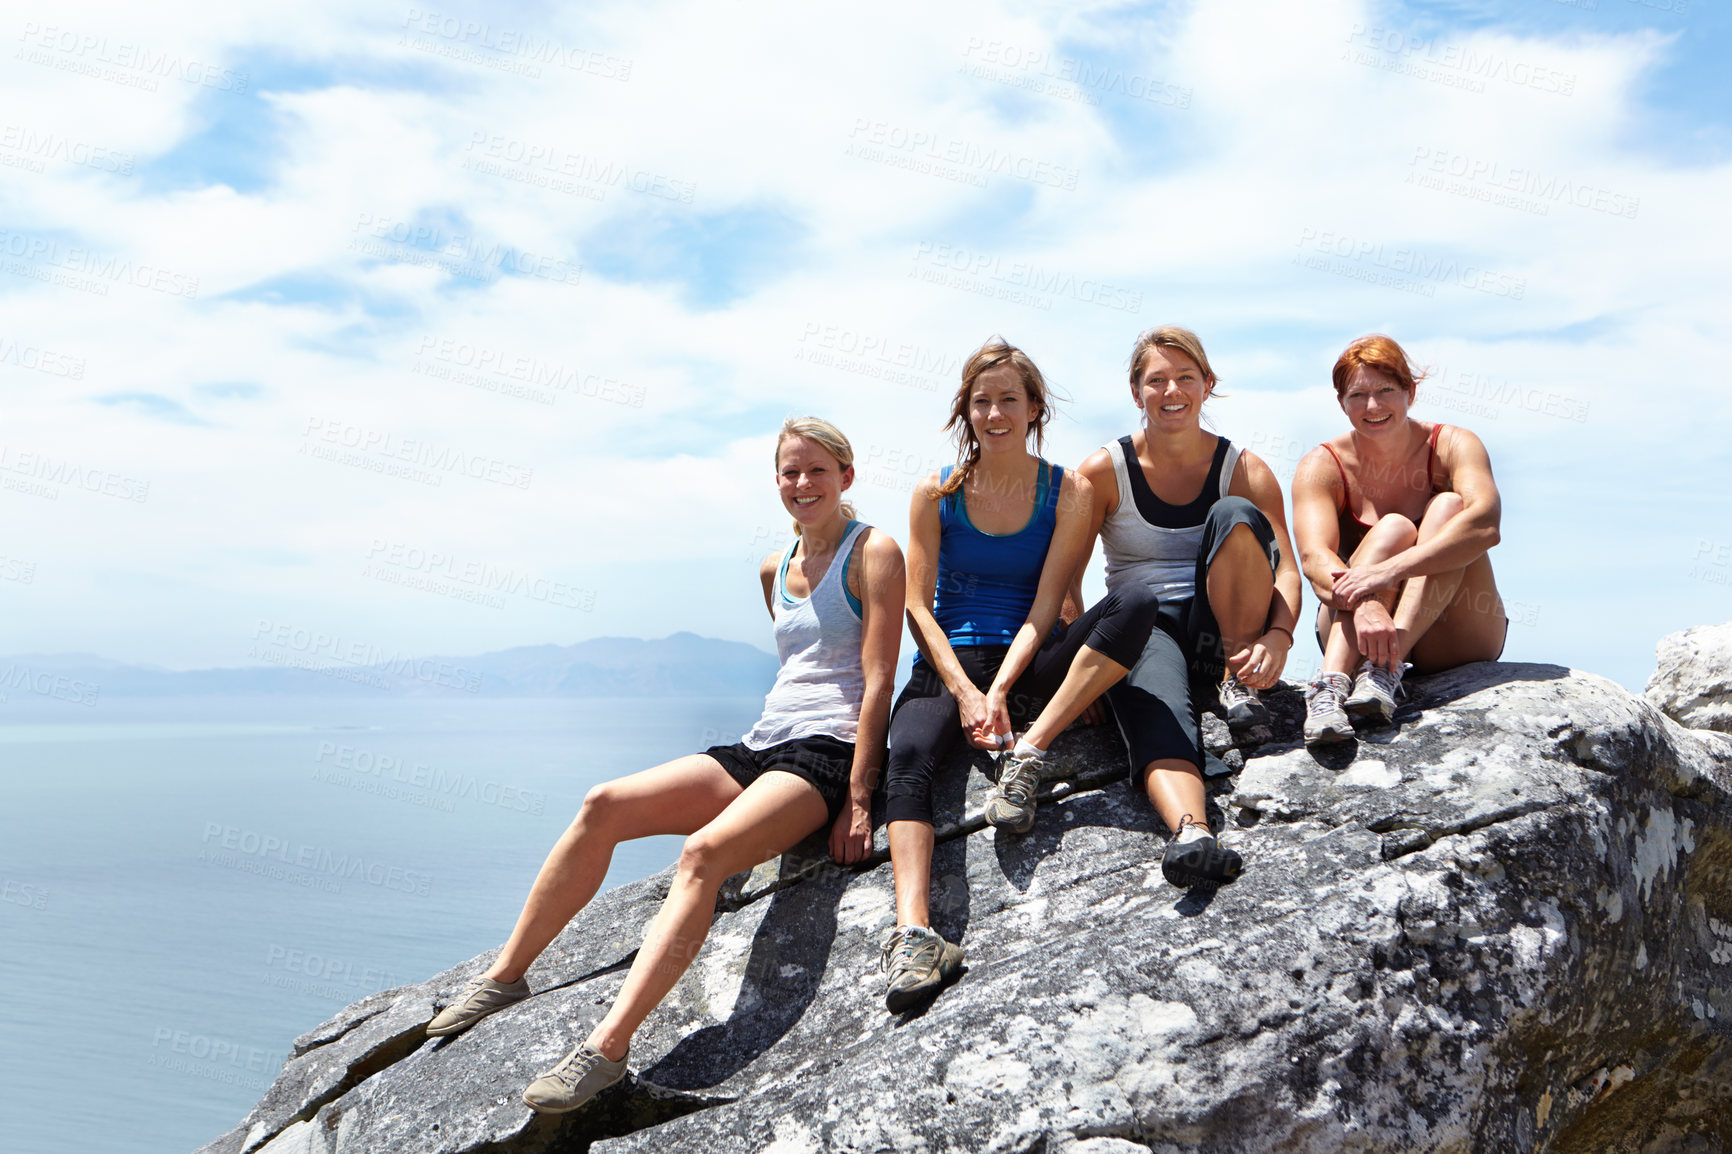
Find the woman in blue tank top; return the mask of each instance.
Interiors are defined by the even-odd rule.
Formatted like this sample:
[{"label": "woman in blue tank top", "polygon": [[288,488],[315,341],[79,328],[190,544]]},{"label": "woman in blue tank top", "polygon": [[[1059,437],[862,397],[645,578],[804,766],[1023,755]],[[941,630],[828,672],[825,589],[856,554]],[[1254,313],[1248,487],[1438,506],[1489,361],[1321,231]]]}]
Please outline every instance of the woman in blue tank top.
[{"label": "woman in blue tank top", "polygon": [[1073,573],[1087,559],[1090,499],[1088,481],[1031,453],[1050,417],[1044,380],[1032,361],[1018,349],[994,339],[967,359],[947,427],[956,431],[962,461],[924,479],[912,499],[907,614],[920,654],[892,717],[886,777],[886,817],[895,877],[897,926],[884,946],[889,1010],[899,1013],[939,986],[960,968],[964,950],[932,931],[929,910],[930,867],[934,843],[931,797],[933,773],[963,741],[986,750],[1008,750],[985,814],[1000,831],[1026,832],[1033,825],[1041,764],[1047,744],[1133,665],[1155,623],[1156,599],[1146,588],[1115,593],[1066,627],[1057,621]]},{"label": "woman in blue tank top", "polygon": [[785,421],[776,445],[777,484],[784,507],[795,519],[796,542],[786,553],[765,557],[759,572],[782,663],[759,722],[736,746],[721,746],[594,787],[539,872],[514,930],[493,963],[428,1024],[429,1036],[453,1035],[530,995],[524,972],[598,890],[618,842],[658,834],[688,835],[665,901],[650,925],[615,1002],[582,1043],[523,1092],[523,1101],[538,1113],[569,1113],[624,1075],[631,1036],[689,966],[711,925],[722,880],[778,855],[828,824],[831,854],[846,864],[870,853],[870,800],[883,750],[905,601],[903,559],[895,540],[855,521],[841,494],[853,483],[853,450],[835,427],[814,417]]}]

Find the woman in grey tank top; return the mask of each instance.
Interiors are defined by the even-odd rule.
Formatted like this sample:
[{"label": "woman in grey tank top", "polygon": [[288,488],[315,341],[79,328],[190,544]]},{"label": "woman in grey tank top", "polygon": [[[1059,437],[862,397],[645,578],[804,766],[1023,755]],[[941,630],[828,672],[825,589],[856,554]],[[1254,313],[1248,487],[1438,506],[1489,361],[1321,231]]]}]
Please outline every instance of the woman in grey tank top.
[{"label": "woman in grey tank top", "polygon": [[855,521],[842,496],[854,477],[852,447],[835,427],[813,417],[785,421],[776,448],[777,486],[798,535],[795,545],[762,561],[760,576],[782,663],[762,720],[738,745],[718,747],[594,787],[540,870],[511,937],[489,967],[426,1027],[430,1036],[452,1035],[530,995],[523,973],[598,890],[618,842],[662,833],[687,836],[667,898],[649,927],[614,1004],[580,1045],[523,1091],[523,1102],[539,1113],[569,1113],[624,1076],[631,1036],[691,963],[709,930],[722,880],[784,852],[827,825],[831,852],[842,863],[858,862],[870,852],[870,797],[883,756],[905,599],[904,561],[895,540]]},{"label": "woman in grey tank top", "polygon": [[[1262,459],[1201,428],[1201,412],[1217,381],[1197,336],[1184,328],[1165,326],[1141,334],[1132,353],[1130,377],[1132,399],[1142,417],[1140,428],[1091,455],[1080,468],[1094,489],[1093,526],[1102,539],[1108,591],[1130,583],[1148,585],[1160,598],[1159,623],[1131,674],[1108,694],[1131,758],[1131,774],[1175,836],[1163,858],[1163,874],[1175,885],[1234,880],[1241,865],[1237,854],[1220,847],[1206,825],[1199,718],[1190,687],[1194,681],[1215,687],[1236,737],[1256,737],[1269,718],[1256,692],[1274,686],[1283,671],[1300,605],[1300,575],[1288,535],[1281,487]],[[1072,588],[1080,606],[1080,584]]]}]

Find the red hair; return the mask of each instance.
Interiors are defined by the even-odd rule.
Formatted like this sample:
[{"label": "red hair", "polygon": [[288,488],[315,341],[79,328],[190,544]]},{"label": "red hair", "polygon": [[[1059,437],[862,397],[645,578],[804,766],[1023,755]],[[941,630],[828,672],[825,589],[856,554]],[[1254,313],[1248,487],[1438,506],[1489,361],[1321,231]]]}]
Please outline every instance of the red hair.
[{"label": "red hair", "polygon": [[1412,395],[1418,382],[1427,375],[1422,371],[1417,371],[1400,345],[1391,338],[1382,334],[1372,334],[1353,341],[1341,354],[1332,370],[1332,379],[1338,398],[1344,394],[1349,376],[1354,368],[1367,368],[1383,373]]}]

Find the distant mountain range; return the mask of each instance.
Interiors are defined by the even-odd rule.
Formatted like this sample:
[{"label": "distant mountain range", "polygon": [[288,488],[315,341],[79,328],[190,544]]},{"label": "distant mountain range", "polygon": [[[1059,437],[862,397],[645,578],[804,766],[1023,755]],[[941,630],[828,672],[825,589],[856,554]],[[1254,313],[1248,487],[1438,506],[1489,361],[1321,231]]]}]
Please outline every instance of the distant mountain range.
[{"label": "distant mountain range", "polygon": [[286,636],[276,645],[257,644],[252,654],[269,665],[178,671],[122,663],[87,654],[28,655],[0,658],[0,700],[32,693],[85,704],[103,697],[150,697],[191,695],[474,694],[495,697],[686,697],[763,695],[771,685],[779,663],[774,656],[752,646],[681,632],[662,639],[600,638],[565,646],[526,646],[466,657],[363,654],[367,663],[341,660],[342,646]]}]

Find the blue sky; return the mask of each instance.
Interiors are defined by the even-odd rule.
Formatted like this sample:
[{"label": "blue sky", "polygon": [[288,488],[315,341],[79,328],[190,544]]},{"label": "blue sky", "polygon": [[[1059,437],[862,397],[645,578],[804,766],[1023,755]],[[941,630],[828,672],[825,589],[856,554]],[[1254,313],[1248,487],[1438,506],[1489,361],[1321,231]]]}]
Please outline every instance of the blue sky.
[{"label": "blue sky", "polygon": [[1068,396],[1048,446],[1066,464],[1131,427],[1123,363],[1138,330],[1171,321],[1197,329],[1224,381],[1213,421],[1289,478],[1300,453],[1342,427],[1326,373],[1346,340],[1387,330],[1433,371],[1415,415],[1472,427],[1490,447],[1507,514],[1494,564],[1513,610],[1509,657],[1564,662],[1639,686],[1663,632],[1732,617],[1727,371],[1732,15],[1700,0],[1517,0],[1421,4],[1268,3],[895,5],[837,14],[805,5],[372,6],[58,5],[10,18],[15,50],[0,65],[0,485],[2,653],[84,652],[175,667],[257,664],[258,640],[282,624],[402,653],[452,653],[685,629],[769,646],[754,561],[787,540],[769,469],[774,426],[791,412],[828,415],[856,442],[862,514],[903,537],[909,483],[951,454],[939,433],[958,359],[993,332],[1024,345]]}]

